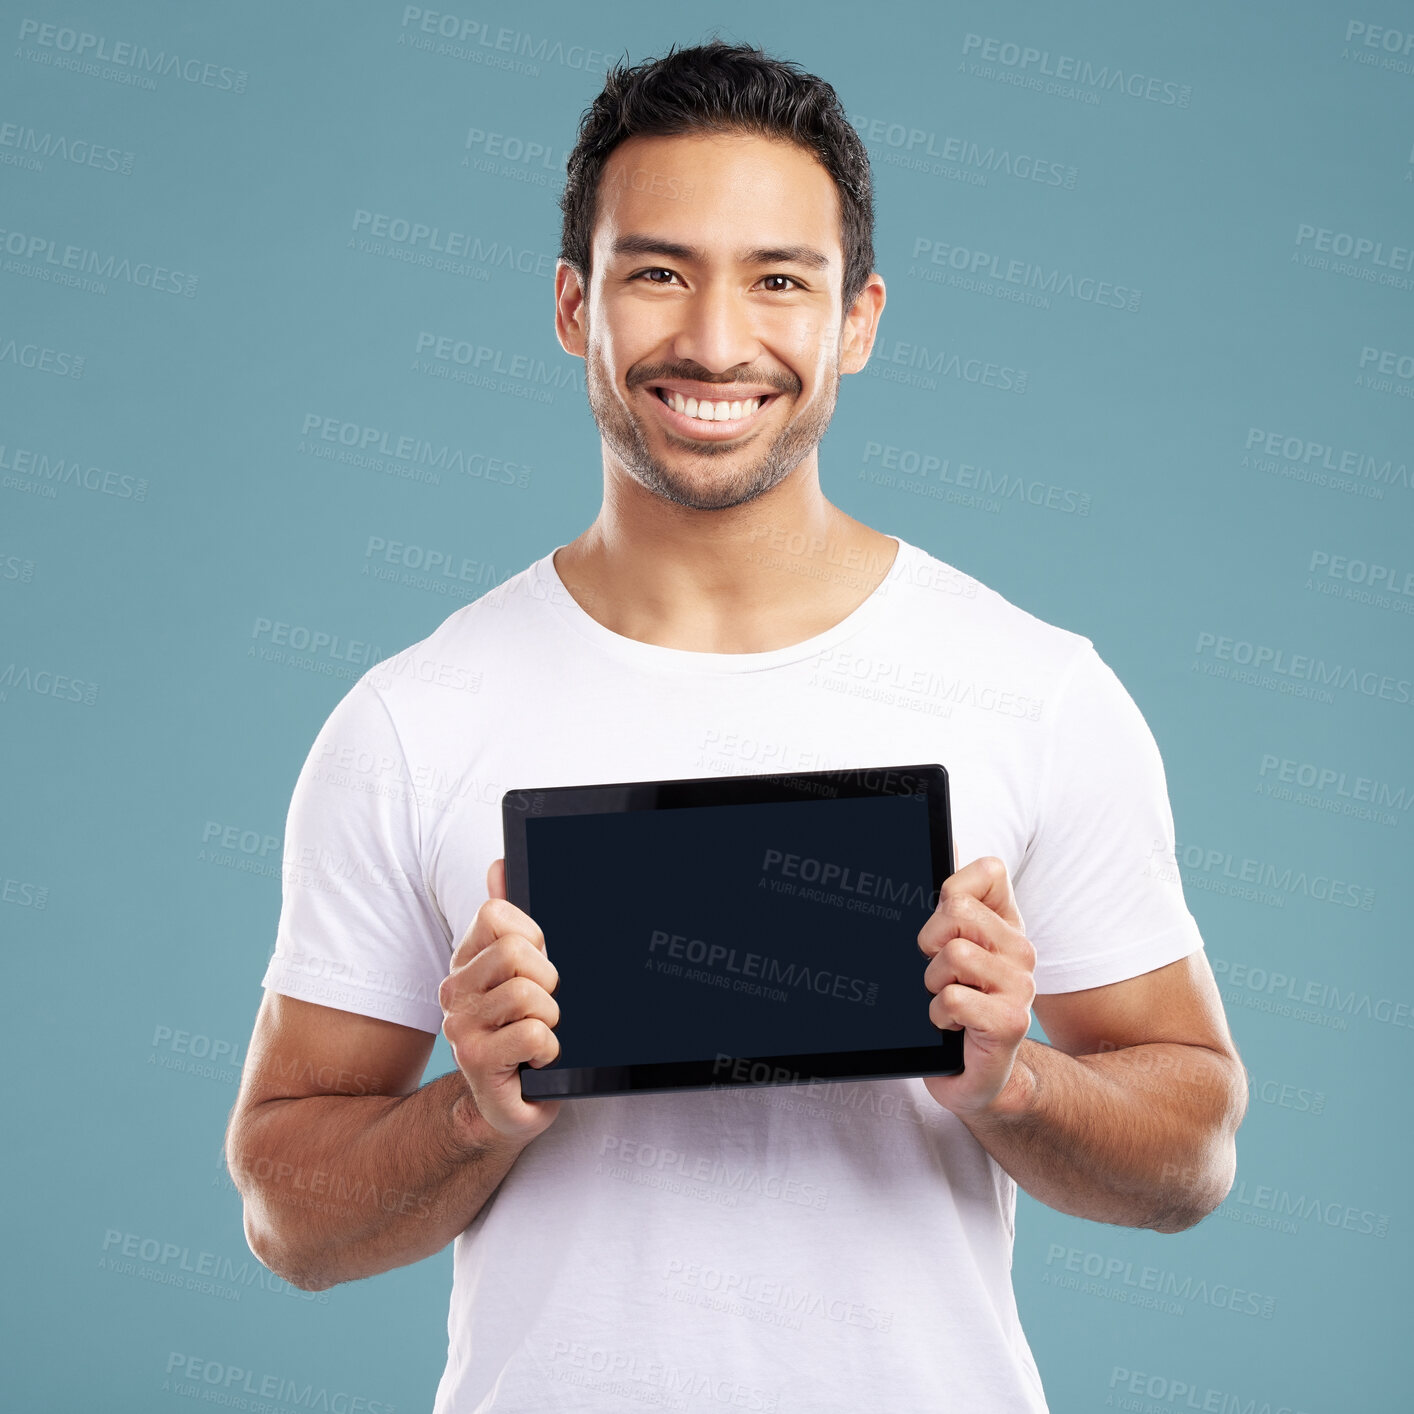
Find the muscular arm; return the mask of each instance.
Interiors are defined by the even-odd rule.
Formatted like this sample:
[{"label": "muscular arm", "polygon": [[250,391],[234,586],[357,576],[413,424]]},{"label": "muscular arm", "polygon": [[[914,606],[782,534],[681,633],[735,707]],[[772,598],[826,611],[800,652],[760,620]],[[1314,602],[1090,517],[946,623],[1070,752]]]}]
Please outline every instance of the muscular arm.
[{"label": "muscular arm", "polygon": [[558,1052],[559,1007],[550,994],[559,981],[537,924],[506,899],[504,860],[495,859],[486,872],[488,895],[455,951],[438,995],[457,1070],[417,1088],[436,1039],[424,1031],[267,992],[260,1008],[226,1142],[227,1164],[244,1200],[246,1237],[255,1256],[294,1285],[313,1291],[415,1262],[440,1250],[471,1223],[527,1145],[553,1122],[563,1101],[526,1102],[520,1093],[520,1064],[548,1065]]},{"label": "muscular arm", "polygon": [[1023,1039],[1009,1080],[991,1109],[959,1116],[996,1161],[1033,1197],[1065,1213],[1104,1222],[1174,1232],[1190,1227],[1214,1209],[1231,1189],[1236,1163],[1234,1135],[1247,1107],[1243,1068],[1231,1041],[1206,956],[1199,953],[1137,978],[1081,992],[1035,997],[1033,1007],[1052,1044]]},{"label": "muscular arm", "polygon": [[525,1146],[492,1130],[480,1116],[460,1070],[417,1087],[436,1039],[428,1032],[267,992],[258,1015],[240,1090],[226,1138],[227,1163],[245,1202],[245,1230],[252,1251],[269,1268],[302,1289],[316,1290],[411,1263],[439,1251],[472,1221]]},{"label": "muscular arm", "polygon": [[[957,1115],[994,1159],[1031,1195],[1064,1213],[1105,1222],[1175,1233],[1200,1221],[1225,1198],[1235,1175],[1235,1134],[1246,1109],[1245,1074],[1229,1033],[1215,982],[1202,951],[1127,981],[1077,992],[1036,996],[1034,985],[1035,950],[1025,935],[1003,861],[986,856],[957,871],[944,884],[938,907],[919,934],[919,946],[930,959],[923,977],[933,996],[928,1015],[940,1027],[964,1030],[964,1071],[957,1076],[923,1078],[930,1095]],[[1049,1046],[1025,1038],[1032,1009],[1051,1040]]]}]

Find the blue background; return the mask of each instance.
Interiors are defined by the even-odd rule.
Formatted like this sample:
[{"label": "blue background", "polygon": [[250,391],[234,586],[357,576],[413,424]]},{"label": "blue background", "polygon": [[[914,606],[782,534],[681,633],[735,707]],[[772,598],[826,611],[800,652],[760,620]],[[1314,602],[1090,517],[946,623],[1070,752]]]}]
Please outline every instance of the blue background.
[{"label": "blue background", "polygon": [[[278,917],[283,819],[298,767],[329,710],[361,671],[587,526],[600,504],[600,458],[581,368],[553,339],[552,282],[564,155],[611,58],[636,61],[716,35],[753,42],[830,80],[870,144],[887,306],[870,368],[847,381],[819,460],[825,494],[856,518],[927,548],[1046,620],[1089,635],[1135,697],[1161,746],[1171,784],[1179,860],[1253,1085],[1233,1196],[1202,1225],[1177,1237],[1083,1223],[1021,1198],[1014,1275],[1023,1318],[1056,1414],[1107,1408],[1406,1409],[1408,1385],[1411,727],[1414,405],[1414,14],[1407,4],[911,4],[682,7],[560,4],[435,12],[474,28],[453,44],[400,4],[36,4],[0,4],[0,708],[7,786],[0,877],[8,997],[5,1310],[10,1408],[32,1410],[189,1408],[169,1372],[187,1356],[401,1409],[428,1409],[443,1364],[450,1255],[317,1296],[289,1289],[250,1258],[220,1146]],[[371,241],[374,214],[481,242],[466,271],[437,269],[426,242]],[[1038,269],[1049,306],[967,286],[1015,259]],[[361,465],[339,438],[431,448],[420,463]],[[1119,308],[1078,294],[1087,277],[1139,295]],[[1144,1305],[1146,1266],[1165,1272],[1166,1304]],[[211,1293],[185,1284],[201,1265],[223,1274]],[[428,1075],[451,1068],[441,1040]]]}]

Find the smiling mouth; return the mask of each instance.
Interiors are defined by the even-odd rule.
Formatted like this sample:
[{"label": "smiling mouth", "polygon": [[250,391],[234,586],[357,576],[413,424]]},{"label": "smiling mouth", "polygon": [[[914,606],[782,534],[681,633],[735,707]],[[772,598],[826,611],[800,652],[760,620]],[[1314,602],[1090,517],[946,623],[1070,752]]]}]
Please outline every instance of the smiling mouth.
[{"label": "smiling mouth", "polygon": [[733,423],[746,421],[775,398],[774,394],[734,400],[728,399],[711,400],[691,398],[669,389],[655,387],[650,390],[663,404],[681,416],[701,422],[704,427],[717,423]]}]

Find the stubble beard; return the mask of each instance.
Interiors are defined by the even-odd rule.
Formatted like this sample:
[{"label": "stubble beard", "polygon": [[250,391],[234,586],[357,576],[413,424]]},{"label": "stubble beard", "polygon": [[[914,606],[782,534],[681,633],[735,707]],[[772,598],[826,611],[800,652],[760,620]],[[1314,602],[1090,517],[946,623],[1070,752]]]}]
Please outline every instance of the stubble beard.
[{"label": "stubble beard", "polygon": [[[595,340],[588,338],[586,350],[586,388],[590,409],[605,444],[635,481],[654,494],[674,504],[697,510],[723,510],[750,502],[779,484],[820,444],[833,416],[840,379],[837,363],[832,372],[829,398],[786,423],[763,453],[744,453],[738,441],[688,443],[668,433],[669,445],[682,448],[681,458],[706,471],[712,458],[747,457],[745,465],[720,479],[685,474],[654,456],[641,420],[623,404],[608,374]],[[725,396],[731,385],[723,386]]]}]

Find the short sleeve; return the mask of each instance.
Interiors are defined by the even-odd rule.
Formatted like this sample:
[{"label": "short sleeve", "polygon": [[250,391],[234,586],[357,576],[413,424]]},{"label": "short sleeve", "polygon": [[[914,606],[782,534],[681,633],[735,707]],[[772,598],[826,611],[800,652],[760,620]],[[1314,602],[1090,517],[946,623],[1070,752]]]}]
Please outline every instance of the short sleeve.
[{"label": "short sleeve", "polygon": [[1174,857],[1174,830],[1164,768],[1156,742],[1132,697],[1087,640],[1056,688],[1033,835],[1012,883],[1026,932],[1036,951],[1036,989],[1039,994],[1074,991],[1121,981],[1171,963],[1204,947],[1197,923],[1186,906]]},{"label": "short sleeve", "polygon": [[438,1033],[444,1017],[436,994],[451,964],[451,932],[426,883],[420,855],[420,825],[416,792],[398,734],[383,698],[365,675],[335,707],[315,739],[297,779],[288,811],[284,844],[282,904],[275,947],[261,985],[287,996]]}]

